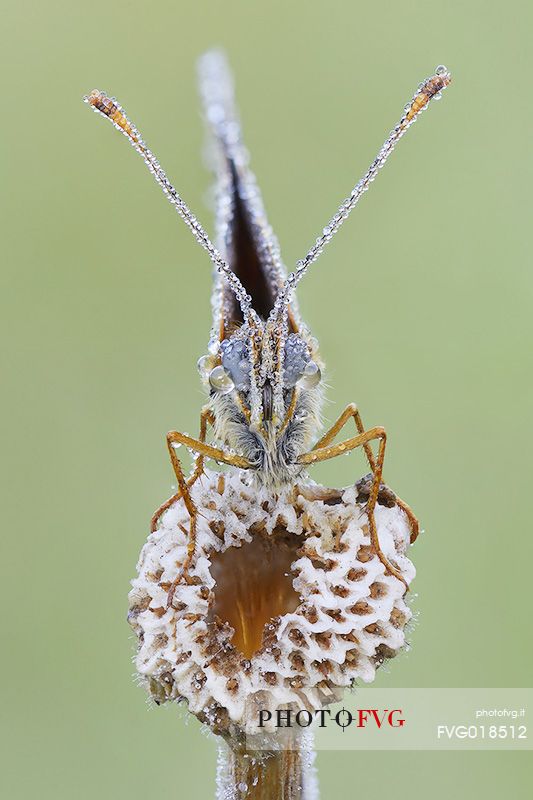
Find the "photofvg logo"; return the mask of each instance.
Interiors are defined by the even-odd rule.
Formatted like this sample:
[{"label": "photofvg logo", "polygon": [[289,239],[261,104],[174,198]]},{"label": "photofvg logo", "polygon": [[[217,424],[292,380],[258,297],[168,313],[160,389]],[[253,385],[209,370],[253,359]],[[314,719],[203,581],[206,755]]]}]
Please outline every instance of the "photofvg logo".
[{"label": "photofvg logo", "polygon": [[342,729],[343,734],[347,728],[356,729],[362,729],[372,727],[377,730],[397,728],[402,728],[406,721],[401,708],[392,709],[364,708],[356,708],[353,712],[343,707],[335,713],[328,709],[310,710],[303,710],[279,709],[274,712],[264,709],[259,710],[258,728],[263,729],[276,730],[292,728],[307,728],[314,724],[319,728],[324,728],[330,725],[334,725]]},{"label": "photofvg logo", "polygon": [[274,696],[263,693],[251,693],[247,700],[245,737],[249,750],[296,750],[304,739],[314,738],[316,750],[350,751],[395,750],[533,750],[532,722],[533,710],[533,688],[395,688],[357,687],[352,696],[330,695],[328,706],[316,709],[320,703],[308,692],[301,691],[301,705],[281,705]]}]

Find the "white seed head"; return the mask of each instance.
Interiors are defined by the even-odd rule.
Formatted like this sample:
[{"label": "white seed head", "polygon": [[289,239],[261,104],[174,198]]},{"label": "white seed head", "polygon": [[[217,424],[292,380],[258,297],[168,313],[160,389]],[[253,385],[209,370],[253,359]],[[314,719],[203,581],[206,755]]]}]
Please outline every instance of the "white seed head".
[{"label": "white seed head", "polygon": [[[193,487],[192,498],[199,510],[196,555],[188,581],[178,583],[171,608],[166,608],[168,590],[185,558],[189,520],[184,503],[179,499],[162,516],[159,528],[150,535],[142,551],[130,596],[130,622],[139,640],[136,669],[157,703],[186,699],[190,710],[215,731],[226,735],[254,731],[257,721],[249,710],[261,706],[273,711],[288,706],[321,708],[339,698],[337,690],[358,681],[371,682],[381,662],[396,655],[405,644],[404,627],[412,615],[404,600],[404,583],[387,573],[370,542],[367,517],[363,505],[357,501],[358,487],[334,491],[310,482],[287,490],[278,497],[249,483],[245,472],[234,471],[223,474],[208,472]],[[381,548],[410,584],[416,570],[405,554],[410,533],[406,515],[393,501],[375,510]]]}]

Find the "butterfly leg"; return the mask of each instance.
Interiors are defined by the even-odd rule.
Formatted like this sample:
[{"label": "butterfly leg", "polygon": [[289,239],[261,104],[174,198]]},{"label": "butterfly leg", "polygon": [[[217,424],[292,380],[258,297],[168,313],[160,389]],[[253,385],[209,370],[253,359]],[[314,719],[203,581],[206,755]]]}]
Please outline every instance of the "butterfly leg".
[{"label": "butterfly leg", "polygon": [[[359,411],[355,403],[350,403],[344,410],[337,420],[312,449],[315,450],[329,445],[351,418],[353,418],[359,434],[363,434],[365,430]],[[408,519],[411,531],[410,540],[411,545],[415,541],[419,533],[419,522],[409,505],[400,498],[395,495],[397,505],[403,510]],[[376,461],[371,445],[367,442],[362,446],[372,473],[375,474],[376,466]]]},{"label": "butterfly leg", "polygon": [[[201,413],[200,420],[200,425],[199,442],[204,444],[206,440],[207,430],[207,424],[214,425],[214,417],[212,413],[209,409],[204,408]],[[188,484],[190,490],[196,481],[203,474],[205,457],[203,454],[198,454],[195,463],[195,467],[192,475],[189,479]]]},{"label": "butterfly leg", "polygon": [[[176,447],[183,445],[193,450],[202,457],[201,466],[203,470],[203,459],[208,458],[242,469],[248,469],[252,466],[245,458],[231,454],[188,436],[177,431],[172,431],[167,434],[167,444],[172,465],[177,479],[179,492],[187,509],[190,519],[190,525],[187,544],[187,551],[179,573],[170,586],[167,597],[167,608],[171,605],[176,587],[183,578],[188,582],[192,582],[188,571],[194,557],[196,546],[196,534],[198,511],[191,497],[189,486],[185,478],[180,461],[176,454]],[[195,473],[198,471],[198,458]]]},{"label": "butterfly leg", "polygon": [[[157,529],[157,525],[161,516],[181,495],[181,489],[179,489],[155,511],[151,519],[150,529],[152,533]],[[214,420],[212,413],[209,409],[205,408],[201,410],[200,419],[200,423],[199,442],[205,443],[207,432],[207,425],[210,424],[212,425]],[[194,484],[203,472],[204,460],[204,456],[198,455],[196,459],[194,471],[186,483],[190,490]]]},{"label": "butterfly leg", "polygon": [[391,574],[403,582],[407,591],[408,585],[400,570],[391,563],[381,549],[378,536],[374,512],[377,501],[381,480],[386,446],[386,433],[383,427],[375,427],[371,429],[345,441],[332,446],[322,446],[315,449],[298,457],[297,463],[304,465],[310,465],[336,457],[359,447],[363,447],[368,443],[375,440],[379,442],[370,494],[367,505],[367,513],[369,526],[370,540],[375,551],[387,572]]}]

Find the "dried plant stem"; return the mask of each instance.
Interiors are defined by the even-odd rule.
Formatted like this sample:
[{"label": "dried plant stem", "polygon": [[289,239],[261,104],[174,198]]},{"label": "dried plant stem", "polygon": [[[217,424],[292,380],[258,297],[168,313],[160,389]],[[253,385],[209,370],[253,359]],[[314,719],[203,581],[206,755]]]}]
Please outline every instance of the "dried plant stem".
[{"label": "dried plant stem", "polygon": [[252,752],[237,748],[233,749],[223,742],[220,743],[217,776],[217,789],[216,800],[317,800],[318,796],[316,773],[314,766],[313,740],[311,734],[305,732],[292,742],[292,749],[283,749],[273,753]]}]

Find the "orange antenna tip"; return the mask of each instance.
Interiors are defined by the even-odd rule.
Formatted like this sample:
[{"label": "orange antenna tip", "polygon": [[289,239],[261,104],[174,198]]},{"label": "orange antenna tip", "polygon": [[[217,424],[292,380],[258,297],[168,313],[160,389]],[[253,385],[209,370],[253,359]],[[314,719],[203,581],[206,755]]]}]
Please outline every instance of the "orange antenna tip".
[{"label": "orange antenna tip", "polygon": [[88,103],[92,108],[110,119],[118,129],[128,136],[133,143],[141,144],[140,138],[136,130],[114,98],[110,98],[103,92],[97,89],[93,89],[90,94],[84,97],[84,101]]},{"label": "orange antenna tip", "polygon": [[442,91],[451,83],[451,76],[445,65],[440,65],[435,69],[435,74],[419,85],[419,90],[411,102],[406,108],[406,114],[403,122],[404,126],[410,123],[428,104],[433,99],[440,99]]}]

